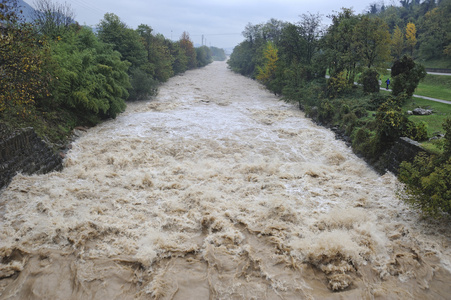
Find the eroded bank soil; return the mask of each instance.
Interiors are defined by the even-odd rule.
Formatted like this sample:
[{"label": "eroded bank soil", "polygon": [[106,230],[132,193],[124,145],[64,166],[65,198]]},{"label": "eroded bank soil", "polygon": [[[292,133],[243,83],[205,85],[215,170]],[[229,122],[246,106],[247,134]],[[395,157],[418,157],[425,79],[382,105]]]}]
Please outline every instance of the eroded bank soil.
[{"label": "eroded bank soil", "polygon": [[253,81],[232,73],[224,63],[215,62],[205,68],[177,76],[164,85],[155,100],[133,104],[118,118],[91,129],[76,142],[66,158],[64,171],[38,176],[16,176],[10,186],[0,194],[0,299],[359,299],[446,299],[451,295],[450,240],[445,225],[427,224],[395,198],[397,179],[389,174],[380,177],[329,131],[313,124],[295,107],[282,102]]}]

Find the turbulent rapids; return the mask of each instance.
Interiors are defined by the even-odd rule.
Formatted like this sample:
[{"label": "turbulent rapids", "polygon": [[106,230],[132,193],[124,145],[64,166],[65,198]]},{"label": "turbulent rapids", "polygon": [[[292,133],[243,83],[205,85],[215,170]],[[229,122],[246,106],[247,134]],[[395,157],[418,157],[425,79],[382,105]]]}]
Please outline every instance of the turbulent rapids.
[{"label": "turbulent rapids", "polygon": [[397,179],[389,173],[380,177],[329,131],[312,123],[295,107],[280,101],[256,82],[233,73],[220,61],[174,78],[160,88],[159,96],[151,101],[131,104],[121,116],[91,129],[76,141],[66,158],[64,171],[44,175],[26,176],[18,174],[0,196],[0,299],[379,299],[445,299],[451,296],[451,239],[446,225],[427,223],[396,198]]}]

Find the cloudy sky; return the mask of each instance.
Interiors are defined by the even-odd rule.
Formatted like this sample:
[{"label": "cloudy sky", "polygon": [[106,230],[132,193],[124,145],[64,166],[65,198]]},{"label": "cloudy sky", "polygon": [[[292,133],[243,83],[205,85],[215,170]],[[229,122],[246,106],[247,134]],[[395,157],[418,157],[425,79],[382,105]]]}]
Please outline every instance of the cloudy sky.
[{"label": "cloudy sky", "polygon": [[[314,14],[319,13],[324,16],[324,24],[328,22],[326,16],[338,11],[343,7],[352,8],[357,13],[361,13],[368,8],[369,4],[382,1],[370,0],[343,0],[339,1],[327,0],[228,0],[221,1],[215,0],[194,0],[190,1],[176,0],[54,0],[62,3],[67,2],[75,12],[76,20],[83,25],[97,25],[106,13],[113,13],[119,16],[124,23],[135,29],[140,24],[146,24],[152,27],[155,33],[161,33],[167,38],[178,40],[183,31],[187,31],[195,44],[201,44],[203,34],[205,45],[223,48],[233,48],[244,39],[241,33],[249,22],[253,24],[263,23],[272,18],[290,22],[297,22],[301,14],[309,12]],[[33,7],[34,0],[24,0]]]}]

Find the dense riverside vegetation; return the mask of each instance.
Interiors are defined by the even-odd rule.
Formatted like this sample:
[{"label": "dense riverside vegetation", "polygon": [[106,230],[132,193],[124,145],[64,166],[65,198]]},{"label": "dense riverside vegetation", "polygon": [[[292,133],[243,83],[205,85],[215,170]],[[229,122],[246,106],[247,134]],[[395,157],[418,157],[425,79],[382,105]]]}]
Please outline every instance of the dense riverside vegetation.
[{"label": "dense riverside vegetation", "polygon": [[[300,21],[294,24],[273,19],[263,24],[248,24],[243,31],[245,40],[235,47],[228,63],[231,70],[260,81],[271,91],[282,96],[285,101],[294,102],[318,123],[334,128],[349,140],[355,152],[362,156],[380,171],[384,172],[383,161],[384,155],[399,137],[404,136],[422,143],[437,136],[445,137],[428,143],[431,154],[417,158],[415,162],[402,164],[399,178],[405,185],[403,198],[426,214],[437,217],[451,213],[451,193],[449,141],[451,137],[451,107],[434,113],[441,113],[440,119],[446,120],[440,132],[428,133],[428,119],[409,115],[404,108],[413,102],[411,97],[419,83],[426,75],[425,68],[422,63],[433,61],[445,68],[451,66],[451,32],[449,20],[451,16],[451,0],[441,0],[437,4],[433,1],[401,1],[401,6],[388,6],[370,5],[369,13],[357,15],[350,9],[345,9],[330,16],[331,25],[324,29],[321,23],[321,16],[313,14],[300,15]],[[391,94],[380,93],[380,88],[390,78]],[[428,50],[432,44],[434,48],[433,54]],[[387,69],[391,69],[391,75],[385,75]]]},{"label": "dense riverside vegetation", "polygon": [[129,28],[119,17],[113,14],[106,14],[98,24],[97,33],[88,27],[80,26],[72,17],[73,13],[67,4],[52,3],[52,1],[36,1],[37,6],[40,10],[35,12],[33,23],[25,23],[15,0],[0,0],[0,22],[1,28],[0,51],[1,62],[0,93],[0,123],[13,128],[33,127],[40,136],[51,142],[62,145],[73,128],[80,125],[91,126],[107,118],[114,118],[126,108],[126,101],[146,99],[156,94],[158,85],[171,77],[187,70],[204,66],[212,62],[214,53],[216,59],[225,59],[224,50],[213,47],[194,47],[188,33],[184,32],[178,41],[174,42],[159,34],[154,34],[150,26],[143,24],[136,29]]}]

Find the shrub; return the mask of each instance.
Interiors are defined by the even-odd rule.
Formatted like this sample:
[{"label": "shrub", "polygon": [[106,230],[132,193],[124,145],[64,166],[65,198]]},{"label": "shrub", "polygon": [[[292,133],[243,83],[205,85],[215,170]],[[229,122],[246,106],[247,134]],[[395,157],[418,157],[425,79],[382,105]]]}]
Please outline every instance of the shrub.
[{"label": "shrub", "polygon": [[379,78],[379,74],[375,69],[369,68],[364,71],[361,76],[359,80],[359,81],[363,86],[363,91],[366,93],[377,93],[380,91]]},{"label": "shrub", "polygon": [[334,76],[329,78],[327,82],[327,94],[329,98],[335,98],[338,96],[350,91],[352,87],[349,83],[345,75],[345,72],[341,72]]},{"label": "shrub", "polygon": [[381,105],[382,104],[387,101],[387,97],[379,93],[373,93],[375,94],[371,94],[370,99],[368,103],[368,109],[371,110],[377,110]]},{"label": "shrub", "polygon": [[393,140],[401,135],[402,129],[405,124],[406,120],[405,116],[403,114],[401,109],[393,98],[390,98],[380,106],[376,114],[377,126],[378,124],[377,131],[383,140]]},{"label": "shrub", "polygon": [[420,80],[426,76],[426,72],[424,66],[415,63],[412,58],[405,55],[402,59],[395,61],[392,67],[391,72],[391,76],[393,77],[392,86],[393,95],[397,96],[404,93],[410,98],[418,85]]},{"label": "shrub", "polygon": [[428,139],[427,126],[427,124],[423,121],[421,121],[417,123],[411,122],[413,121],[408,121],[408,124],[406,130],[404,134],[405,135],[411,139],[417,141],[423,141]]},{"label": "shrub", "polygon": [[327,123],[331,121],[334,114],[334,108],[329,100],[326,99],[322,101],[319,107],[318,116],[319,121],[322,122]]},{"label": "shrub", "polygon": [[130,79],[131,87],[130,93],[129,100],[142,100],[147,98],[156,94],[158,82],[145,72],[140,69],[135,69],[131,71]]},{"label": "shrub", "polygon": [[437,218],[441,218],[445,212],[448,216],[451,212],[451,154],[451,120],[447,119],[443,125],[445,130],[444,153],[439,156],[429,156],[425,153],[419,153],[412,163],[406,162],[401,163],[400,168],[399,179],[404,185],[403,193],[397,193],[401,198],[414,207],[420,210],[423,214]]},{"label": "shrub", "polygon": [[444,161],[435,157],[430,157],[423,153],[416,157],[413,163],[403,162],[400,167],[399,180],[405,184],[404,191],[401,197],[408,203],[414,207],[421,210],[421,212],[427,215],[438,218],[444,213],[451,213],[451,157]]}]

